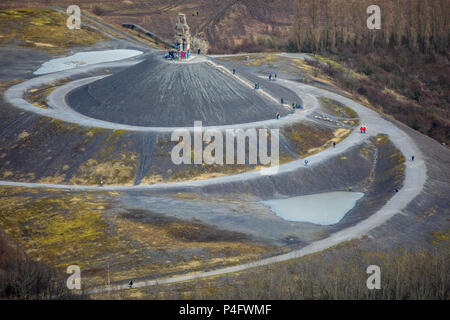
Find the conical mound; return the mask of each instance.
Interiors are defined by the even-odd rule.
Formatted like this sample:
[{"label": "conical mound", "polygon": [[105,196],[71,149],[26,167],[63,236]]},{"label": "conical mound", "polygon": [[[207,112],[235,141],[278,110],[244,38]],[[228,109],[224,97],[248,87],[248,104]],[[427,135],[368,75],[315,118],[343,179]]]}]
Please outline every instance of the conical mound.
[{"label": "conical mound", "polygon": [[152,55],[146,60],[134,66],[113,75],[74,90],[67,97],[70,105],[80,113],[98,119],[124,124],[142,126],[163,126],[167,127],[186,126],[193,126],[194,121],[202,121],[204,126],[236,124],[271,119],[279,112],[286,113],[281,106],[265,98],[228,75],[205,63],[168,63],[156,55]]}]

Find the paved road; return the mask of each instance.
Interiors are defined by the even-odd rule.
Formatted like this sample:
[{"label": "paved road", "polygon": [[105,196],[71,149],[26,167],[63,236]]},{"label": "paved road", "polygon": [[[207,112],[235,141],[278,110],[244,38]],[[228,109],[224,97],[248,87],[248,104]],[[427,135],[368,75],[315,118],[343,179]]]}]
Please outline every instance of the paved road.
[{"label": "paved road", "polygon": [[[389,121],[385,120],[377,113],[349,99],[331,92],[302,84],[280,79],[279,83],[294,91],[303,99],[305,106],[310,112],[319,106],[316,97],[321,96],[333,99],[355,110],[359,115],[362,123],[368,127],[368,133],[364,135],[355,130],[350,136],[340,143],[336,149],[331,148],[308,158],[311,164],[309,168],[304,168],[303,163],[304,159],[292,162],[281,166],[277,174],[287,173],[296,170],[314,170],[314,166],[321,162],[345,152],[352,147],[379,133],[387,134],[392,142],[404,155],[408,159],[415,155],[416,161],[406,161],[404,187],[389,200],[382,208],[365,220],[353,226],[335,233],[325,239],[314,242],[303,248],[289,253],[245,264],[210,271],[153,280],[135,282],[134,287],[140,287],[179,282],[206,277],[226,274],[297,258],[329,248],[342,242],[358,238],[369,233],[370,231],[386,222],[396,214],[401,212],[423,189],[427,177],[426,168],[421,152],[410,136]],[[34,188],[51,188],[81,190],[112,190],[147,189],[166,189],[182,187],[196,187],[220,183],[225,183],[255,179],[261,176],[261,172],[256,171],[236,175],[191,182],[181,182],[156,185],[122,186],[78,186],[0,181],[0,185],[9,186],[18,186]],[[30,87],[30,83],[23,83],[10,88],[5,94],[6,100],[17,107],[47,116],[60,116],[66,114],[67,110],[50,109],[52,110],[40,109],[23,100],[22,96],[26,89]],[[103,287],[92,290],[90,293],[104,292],[110,290],[120,290],[128,288],[127,283],[109,288]],[[55,80],[59,75],[52,77],[47,74],[47,78],[40,77],[27,81],[35,84],[51,79]],[[300,116],[296,114],[292,118]],[[79,120],[84,123],[84,119]],[[97,122],[92,122],[93,126]]]}]

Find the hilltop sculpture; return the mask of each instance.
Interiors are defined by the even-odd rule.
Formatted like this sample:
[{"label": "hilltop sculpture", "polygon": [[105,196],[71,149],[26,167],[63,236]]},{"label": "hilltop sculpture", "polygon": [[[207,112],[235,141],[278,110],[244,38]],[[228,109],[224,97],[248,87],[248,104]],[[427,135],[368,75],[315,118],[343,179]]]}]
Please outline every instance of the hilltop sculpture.
[{"label": "hilltop sculpture", "polygon": [[185,14],[179,13],[177,17],[177,21],[175,29],[175,45],[178,52],[180,58],[189,58],[190,54],[190,45],[191,39],[190,28],[187,23]]}]

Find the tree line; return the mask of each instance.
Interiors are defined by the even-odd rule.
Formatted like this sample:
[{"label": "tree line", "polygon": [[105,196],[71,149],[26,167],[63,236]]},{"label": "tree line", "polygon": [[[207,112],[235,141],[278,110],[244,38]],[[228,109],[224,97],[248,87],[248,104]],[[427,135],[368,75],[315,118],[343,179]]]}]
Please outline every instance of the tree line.
[{"label": "tree line", "polygon": [[[414,51],[419,50],[423,52],[435,51],[447,55],[449,36],[449,6],[448,0],[343,0],[295,0],[295,9],[297,13],[297,19],[294,24],[293,40],[300,51],[329,51],[333,52],[342,47],[353,46],[357,47],[364,46],[370,48],[393,48],[405,46]],[[369,15],[366,11],[370,5],[378,5],[381,10],[381,30],[368,30],[367,21]]]}]

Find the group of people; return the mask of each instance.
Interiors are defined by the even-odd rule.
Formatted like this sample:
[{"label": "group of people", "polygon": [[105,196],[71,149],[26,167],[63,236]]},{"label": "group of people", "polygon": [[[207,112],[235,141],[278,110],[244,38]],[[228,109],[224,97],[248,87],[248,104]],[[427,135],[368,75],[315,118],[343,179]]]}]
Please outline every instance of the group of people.
[{"label": "group of people", "polygon": [[164,57],[167,59],[173,60],[177,58],[178,58],[178,53],[177,55],[176,51],[172,50],[170,51],[169,51],[167,55]]},{"label": "group of people", "polygon": [[361,126],[360,129],[361,134],[362,133],[366,133],[367,127],[365,126]]},{"label": "group of people", "polygon": [[[170,50],[166,56],[164,57],[167,59],[172,60],[176,60],[180,59],[181,60],[185,60],[189,59],[191,55],[191,51],[190,50],[184,51],[180,51],[178,54],[178,51],[174,50]],[[200,48],[198,51],[198,54],[200,54]]]},{"label": "group of people", "polygon": [[272,80],[274,81],[277,80],[277,73],[274,73],[273,76],[271,72],[269,75],[269,81],[273,81]]},{"label": "group of people", "polygon": [[255,83],[254,88],[255,90],[260,89],[260,84],[259,83]]},{"label": "group of people", "polygon": [[[293,105],[291,105],[293,109],[301,109],[304,107],[300,104],[294,103],[291,104]],[[282,106],[283,105],[285,101],[284,102],[284,98],[281,98],[280,103],[281,101]]]},{"label": "group of people", "polygon": [[276,115],[276,119],[279,120],[281,118],[281,114],[279,111]]},{"label": "group of people", "polygon": [[190,51],[191,50],[186,50],[188,51],[181,51],[180,54],[180,59],[185,60],[189,59],[191,54]]}]

